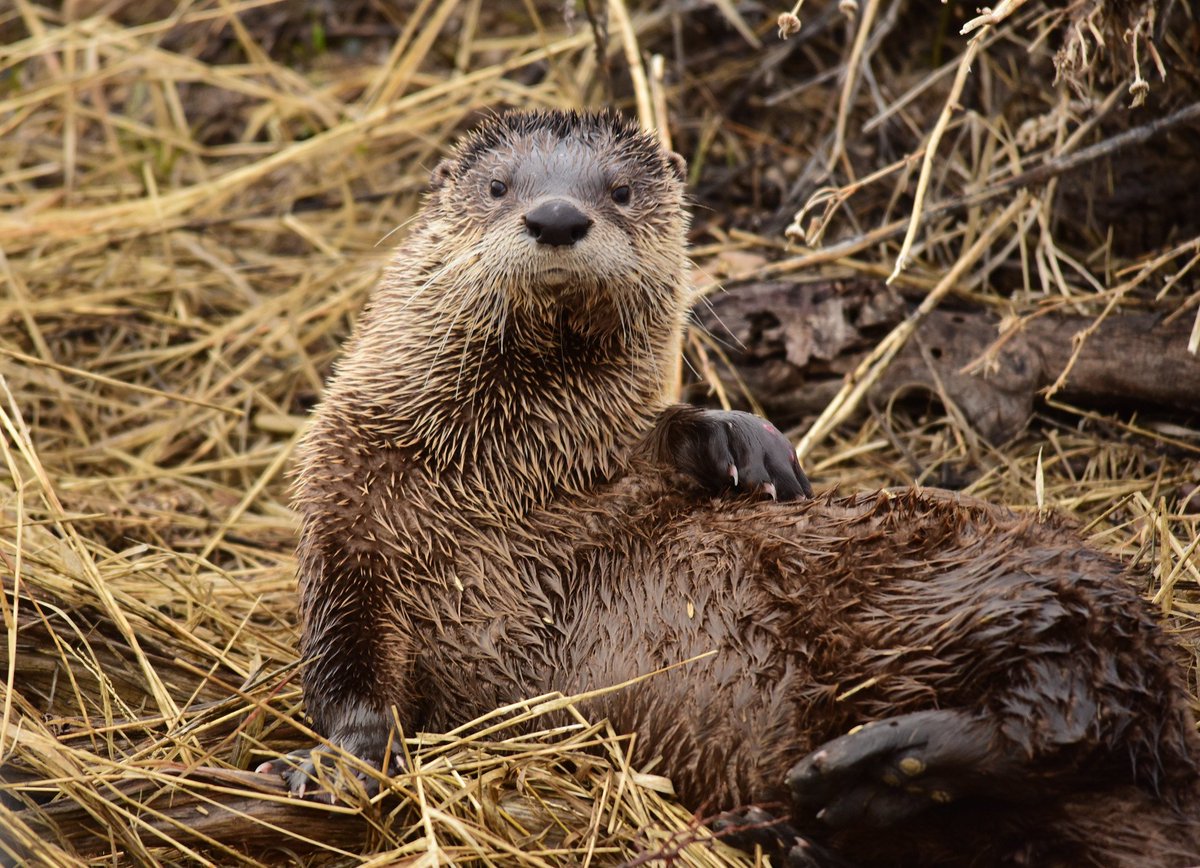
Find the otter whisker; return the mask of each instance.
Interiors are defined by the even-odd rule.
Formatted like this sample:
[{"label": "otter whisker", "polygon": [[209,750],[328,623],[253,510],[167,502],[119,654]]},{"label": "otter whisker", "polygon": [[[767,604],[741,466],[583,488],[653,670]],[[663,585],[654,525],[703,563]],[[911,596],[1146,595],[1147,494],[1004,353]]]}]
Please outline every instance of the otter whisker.
[{"label": "otter whisker", "polygon": [[447,273],[451,271],[457,264],[454,260],[445,263],[425,279],[402,303],[400,310],[404,310],[419,298],[429,288],[436,285],[439,280]]},{"label": "otter whisker", "polygon": [[482,362],[486,348],[490,345],[492,330],[487,328],[483,329],[484,339],[477,348],[472,342],[473,337],[481,325],[490,325],[494,314],[496,299],[501,298],[503,294],[492,292],[493,303],[485,318],[479,308],[475,310],[466,334],[462,342],[458,374],[455,386],[455,393],[456,399],[460,394],[460,389],[468,355],[472,350],[476,350],[476,388],[482,367]]},{"label": "otter whisker", "polygon": [[375,242],[375,247],[379,246],[385,242],[394,234],[415,221],[422,216],[420,210],[401,222],[391,229]]},{"label": "otter whisker", "polygon": [[[628,312],[625,305],[622,300],[616,305],[618,316],[618,331],[621,341],[624,346],[630,346],[632,343],[632,332],[631,327],[628,321]],[[636,361],[631,355],[629,360],[631,376],[636,373]]]},{"label": "otter whisker", "polygon": [[[461,287],[456,288],[457,295],[453,297],[461,296],[461,301],[445,327],[443,337],[429,364],[429,368],[426,378],[427,384],[430,376],[437,370],[437,363],[459,323],[463,314],[472,298],[471,287],[464,283]],[[440,326],[443,318],[439,318],[436,325]]]},{"label": "otter whisker", "polygon": [[689,370],[696,380],[702,382],[704,381],[704,377],[696,368],[692,363],[687,352],[681,352],[681,359],[683,363]]},{"label": "otter whisker", "polygon": [[721,318],[716,309],[707,295],[701,295],[698,300],[707,308],[719,325],[735,343],[736,347],[727,344],[712,331],[707,326],[694,312],[694,308],[690,308],[688,312],[688,318],[716,342],[727,349],[745,350],[745,345]]},{"label": "otter whisker", "polygon": [[[492,334],[498,339],[502,353],[503,341],[503,329],[505,305],[504,295],[496,292],[493,296],[492,308],[489,314],[489,321],[495,325]],[[472,390],[471,405],[473,410],[478,404],[481,392],[480,387],[480,381],[487,350],[492,347],[492,339],[484,341],[476,360],[475,378]]]},{"label": "otter whisker", "polygon": [[454,273],[453,281],[449,284],[440,286],[441,293],[431,312],[436,315],[427,345],[430,345],[439,333],[441,324],[447,315],[455,309],[455,303],[459,304],[458,312],[461,313],[462,305],[475,290],[476,276],[470,265],[476,255],[474,249],[468,249],[447,264],[447,269],[452,269]]},{"label": "otter whisker", "polygon": [[565,324],[563,314],[557,318],[558,335],[557,348],[560,366],[560,370],[563,384],[568,382],[568,378],[564,347],[565,341]]}]

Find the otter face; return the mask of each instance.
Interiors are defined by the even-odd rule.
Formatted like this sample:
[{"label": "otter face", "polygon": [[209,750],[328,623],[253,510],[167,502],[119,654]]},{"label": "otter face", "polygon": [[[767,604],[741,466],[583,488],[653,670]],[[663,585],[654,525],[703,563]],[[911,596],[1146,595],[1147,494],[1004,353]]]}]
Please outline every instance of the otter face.
[{"label": "otter face", "polygon": [[565,306],[618,309],[623,319],[634,313],[637,299],[665,291],[678,292],[686,272],[683,161],[630,122],[612,113],[518,112],[498,116],[474,132],[434,172],[430,203],[435,219],[429,223],[432,232],[457,238],[470,253],[461,266],[448,269],[460,280],[467,276],[476,287],[502,293],[510,303],[550,315]]}]

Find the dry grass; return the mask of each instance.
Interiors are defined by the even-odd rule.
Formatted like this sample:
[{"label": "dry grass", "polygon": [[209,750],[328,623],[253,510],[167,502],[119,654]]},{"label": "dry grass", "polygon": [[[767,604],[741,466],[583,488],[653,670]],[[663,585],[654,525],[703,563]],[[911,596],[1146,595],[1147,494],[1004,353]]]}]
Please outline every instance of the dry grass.
[{"label": "dry grass", "polygon": [[[294,517],[287,507],[285,474],[296,436],[349,326],[446,142],[481,112],[503,105],[592,106],[612,98],[666,131],[691,162],[698,207],[697,262],[729,287],[758,278],[895,277],[896,290],[932,305],[948,295],[1025,317],[1053,305],[1106,317],[1132,306],[1199,320],[1200,228],[1171,212],[1171,155],[1192,153],[1189,121],[1154,142],[1167,156],[1147,164],[1148,149],[1104,150],[1117,134],[1197,101],[1186,25],[1154,37],[1154,6],[1008,4],[1012,17],[981,25],[970,42],[956,35],[966,9],[927,20],[903,4],[810,2],[801,33],[779,42],[772,9],[744,19],[731,4],[614,3],[598,36],[587,22],[606,5],[591,1],[566,23],[560,5],[439,0],[393,6],[206,0],[168,4],[74,2],[61,11],[20,0],[0,14],[0,558],[6,638],[0,658],[0,853],[49,865],[279,860],[290,850],[320,862],[351,862],[368,846],[380,862],[617,862],[670,853],[687,865],[748,861],[712,839],[664,793],[666,782],[627,764],[628,744],[596,720],[534,738],[484,727],[411,742],[412,771],[391,783],[398,796],[359,812],[287,801],[275,786],[232,771],[307,741],[295,679]],[[964,481],[969,491],[1021,508],[1071,512],[1099,544],[1148,567],[1146,592],[1189,633],[1200,618],[1200,509],[1187,499],[1200,481],[1200,434],[1193,419],[1050,406],[1028,432],[999,450],[981,441],[954,411],[864,413],[851,382],[833,412],[801,430],[810,475],[823,487]],[[1160,213],[1121,223],[1103,205],[1127,178],[1165,177]],[[906,335],[898,332],[860,374],[872,377]],[[1142,87],[1159,57],[1168,78]],[[1054,87],[1056,52],[1071,86]],[[1091,146],[1081,167],[1059,168]],[[1131,89],[1147,106],[1130,114]]]}]

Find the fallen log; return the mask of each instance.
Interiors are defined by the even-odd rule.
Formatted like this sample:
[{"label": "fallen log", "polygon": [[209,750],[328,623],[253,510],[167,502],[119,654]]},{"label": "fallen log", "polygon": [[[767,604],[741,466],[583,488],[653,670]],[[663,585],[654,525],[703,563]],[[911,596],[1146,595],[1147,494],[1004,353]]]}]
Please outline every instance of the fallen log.
[{"label": "fallen log", "polygon": [[[1043,394],[1066,371],[1079,342],[1078,353],[1058,393],[1066,400],[1090,406],[1166,407],[1190,412],[1200,408],[1200,357],[1186,351],[1191,322],[1181,319],[1170,323],[1155,313],[1116,313],[1102,320],[1056,310],[1009,321],[988,309],[964,308],[932,311],[867,396],[878,406],[902,391],[921,390],[952,401],[975,430],[994,443],[1006,441],[1026,427]],[[696,310],[697,317],[719,343],[732,366],[714,365],[730,398],[749,392],[777,424],[790,425],[820,411],[870,348],[914,307],[880,282],[764,283],[745,286],[716,297]]]},{"label": "fallen log", "polygon": [[112,851],[139,851],[158,842],[175,850],[195,849],[209,853],[235,847],[238,852],[289,851],[358,851],[370,831],[370,822],[361,810],[292,798],[280,777],[213,767],[188,768],[170,763],[156,770],[155,775],[92,784],[104,797],[108,809],[99,811],[93,798],[86,803],[65,798],[50,804],[13,812],[14,828],[10,843],[20,844],[19,828],[40,834],[84,857]]}]

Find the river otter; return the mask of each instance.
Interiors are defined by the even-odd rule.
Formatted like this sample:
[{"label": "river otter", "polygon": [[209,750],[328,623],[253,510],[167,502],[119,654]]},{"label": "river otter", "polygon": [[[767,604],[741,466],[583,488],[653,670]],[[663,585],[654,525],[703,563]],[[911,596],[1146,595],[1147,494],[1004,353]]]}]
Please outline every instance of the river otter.
[{"label": "river otter", "polygon": [[[766,801],[787,805],[781,844],[797,865],[1175,865],[1197,860],[1198,743],[1174,649],[1114,560],[1087,548],[1069,531],[963,497],[927,490],[780,501],[712,497],[690,485],[725,473],[724,421],[665,404],[663,387],[688,306],[682,161],[615,114],[509,113],[488,121],[435,170],[422,216],[373,295],[300,449],[296,503],[304,518],[299,553],[306,709],[331,742],[378,765],[392,744],[395,722],[406,732],[447,729],[504,704],[552,690],[572,693],[620,682],[712,650],[715,654],[593,701],[587,712],[635,735],[635,760],[671,777],[684,804],[711,811]],[[304,789],[311,759],[287,773],[296,792]],[[762,462],[782,474],[778,455]]]}]

